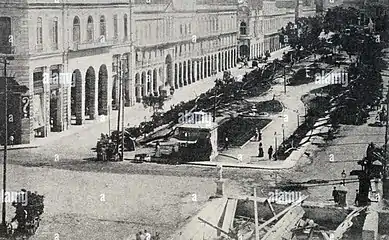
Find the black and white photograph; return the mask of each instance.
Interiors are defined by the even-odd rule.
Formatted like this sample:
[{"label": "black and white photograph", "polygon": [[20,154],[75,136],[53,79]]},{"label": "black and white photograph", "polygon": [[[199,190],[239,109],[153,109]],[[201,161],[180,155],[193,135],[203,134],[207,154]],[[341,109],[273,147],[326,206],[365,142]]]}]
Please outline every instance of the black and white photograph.
[{"label": "black and white photograph", "polygon": [[0,240],[261,240],[389,240],[389,170],[388,165],[389,99],[389,0],[0,0]]}]

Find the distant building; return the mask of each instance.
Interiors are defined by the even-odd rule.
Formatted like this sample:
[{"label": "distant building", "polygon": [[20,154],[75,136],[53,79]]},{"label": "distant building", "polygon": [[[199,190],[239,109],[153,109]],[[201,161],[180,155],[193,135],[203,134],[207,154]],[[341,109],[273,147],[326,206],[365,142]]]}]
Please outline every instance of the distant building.
[{"label": "distant building", "polygon": [[239,35],[238,41],[239,49],[239,54],[240,58],[247,57],[251,59],[261,57],[267,51],[272,52],[280,49],[281,45],[279,38],[279,31],[282,27],[286,26],[288,22],[294,22],[296,17],[306,17],[316,15],[316,2],[309,0],[300,1],[298,2],[293,0],[289,1],[277,1],[267,0],[269,1],[242,0],[238,7]]}]

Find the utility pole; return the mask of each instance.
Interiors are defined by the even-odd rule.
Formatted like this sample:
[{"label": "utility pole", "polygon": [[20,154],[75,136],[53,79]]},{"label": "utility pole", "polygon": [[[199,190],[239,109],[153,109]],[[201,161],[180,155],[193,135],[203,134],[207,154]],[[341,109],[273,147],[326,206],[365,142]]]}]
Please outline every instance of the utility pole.
[{"label": "utility pole", "polygon": [[389,111],[388,106],[389,108],[389,90],[388,92],[386,102],[386,112],[387,114],[386,119],[385,136],[384,153],[385,155],[383,163],[383,179],[385,179],[386,181],[387,175],[387,156],[388,158],[387,149],[388,135],[388,131]]},{"label": "utility pole", "polygon": [[118,115],[117,124],[117,153],[119,152],[120,136],[120,128],[121,114],[122,94],[122,65],[121,61],[118,56],[116,61],[117,63],[117,77],[119,97]]},{"label": "utility pole", "polygon": [[5,117],[4,142],[4,150],[3,171],[3,185],[2,204],[2,226],[5,231],[6,227],[6,204],[5,200],[6,186],[6,167],[7,157],[8,137],[8,89],[7,68],[7,58],[5,57],[3,58],[4,62],[4,69],[5,87],[4,94],[5,98],[4,119]]},{"label": "utility pole", "polygon": [[284,69],[284,94],[286,94],[286,67],[285,65],[283,71]]},{"label": "utility pole", "polygon": [[258,213],[257,198],[256,187],[254,187],[254,215],[255,231],[255,239],[257,240],[261,239],[259,237],[258,218]]},{"label": "utility pole", "polygon": [[[124,97],[125,83],[123,75],[124,75],[124,67],[122,67],[122,71],[123,73],[121,79],[122,79],[121,94],[121,103],[122,119],[122,124],[121,141],[121,159],[119,160],[123,161],[124,159],[124,118],[125,120],[124,112],[125,108],[124,107]],[[123,56],[122,59],[122,64],[128,64],[127,60],[126,62],[126,57]]]}]

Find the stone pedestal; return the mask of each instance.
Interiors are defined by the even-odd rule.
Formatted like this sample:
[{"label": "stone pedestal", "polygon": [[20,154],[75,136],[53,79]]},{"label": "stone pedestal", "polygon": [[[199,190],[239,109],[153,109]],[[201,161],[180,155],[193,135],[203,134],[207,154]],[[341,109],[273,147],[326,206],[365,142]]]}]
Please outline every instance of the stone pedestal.
[{"label": "stone pedestal", "polygon": [[223,197],[224,191],[224,184],[226,180],[224,179],[219,179],[215,181],[216,183],[216,197]]}]

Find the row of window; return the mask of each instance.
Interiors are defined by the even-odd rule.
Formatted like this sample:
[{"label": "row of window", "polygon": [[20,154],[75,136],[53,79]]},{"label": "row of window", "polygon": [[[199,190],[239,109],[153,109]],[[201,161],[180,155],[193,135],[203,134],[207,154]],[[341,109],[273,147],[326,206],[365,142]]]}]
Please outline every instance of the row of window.
[{"label": "row of window", "polygon": [[[55,49],[58,49],[58,18],[54,17],[51,23],[51,27],[50,31],[52,47]],[[72,39],[74,43],[81,43],[81,34],[82,28],[80,20],[77,15],[73,20],[73,30]],[[96,39],[95,37],[94,20],[92,16],[89,16],[85,27],[86,31],[86,42],[92,42]],[[43,46],[43,21],[41,17],[38,17],[37,21],[37,25],[36,34],[38,48]],[[107,29],[105,16],[101,15],[99,21],[99,39],[105,40],[107,36]],[[114,14],[113,19],[114,35],[114,39],[118,39],[118,16]],[[128,35],[128,18],[126,13],[123,17],[124,29],[124,38],[127,39]]]}]

